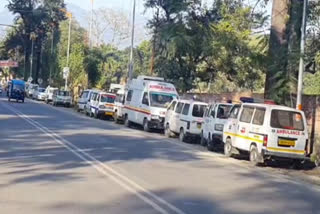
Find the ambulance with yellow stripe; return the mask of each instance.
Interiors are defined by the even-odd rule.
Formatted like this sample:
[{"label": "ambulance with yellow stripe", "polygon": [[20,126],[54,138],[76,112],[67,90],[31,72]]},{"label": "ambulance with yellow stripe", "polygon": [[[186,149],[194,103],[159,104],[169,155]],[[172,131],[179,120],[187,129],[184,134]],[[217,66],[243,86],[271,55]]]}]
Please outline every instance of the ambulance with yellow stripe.
[{"label": "ambulance with yellow stripe", "polygon": [[272,159],[293,159],[299,162],[307,158],[308,148],[308,130],[305,116],[303,112],[292,108],[271,104],[243,103],[245,104],[234,105],[230,112],[228,120],[224,127],[223,139],[224,145],[224,154],[229,157],[241,153],[249,153],[250,161],[257,165],[264,163],[265,160]]},{"label": "ambulance with yellow stripe", "polygon": [[164,123],[166,112],[166,107],[170,104],[172,100],[177,98],[178,94],[174,85],[170,83],[165,82],[164,78],[143,76],[140,76],[130,81],[126,88],[126,93],[124,105],[123,110],[124,120],[125,126],[129,127],[133,123],[137,124],[142,125],[145,131],[150,131],[151,129],[155,129],[164,130]]}]

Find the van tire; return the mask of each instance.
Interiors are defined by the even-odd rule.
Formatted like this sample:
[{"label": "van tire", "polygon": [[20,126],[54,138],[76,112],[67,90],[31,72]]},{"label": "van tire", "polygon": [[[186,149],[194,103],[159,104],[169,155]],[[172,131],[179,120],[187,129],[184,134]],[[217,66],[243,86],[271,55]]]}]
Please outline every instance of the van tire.
[{"label": "van tire", "polygon": [[230,137],[229,139],[228,137],[224,145],[224,153],[226,157],[232,157],[233,155],[233,147],[231,141]]},{"label": "van tire", "polygon": [[129,128],[131,127],[131,123],[128,118],[128,115],[125,115],[124,125]]},{"label": "van tire", "polygon": [[181,142],[185,142],[186,140],[186,136],[185,136],[183,128],[181,128],[179,134],[179,139]]},{"label": "van tire", "polygon": [[169,124],[166,124],[165,131],[164,130],[165,133],[165,137],[166,135],[169,139],[170,138],[174,136],[174,134],[170,129],[170,128]]},{"label": "van tire", "polygon": [[258,150],[256,145],[252,144],[254,145],[251,145],[250,149],[249,158],[251,163],[256,166],[259,166],[264,162],[262,157]]},{"label": "van tire", "polygon": [[201,132],[200,137],[200,145],[204,147],[208,146],[207,145],[207,140],[204,138],[203,133],[204,132]]},{"label": "van tire", "polygon": [[149,127],[147,118],[146,117],[143,121],[143,130],[146,132],[150,132],[150,128]]}]

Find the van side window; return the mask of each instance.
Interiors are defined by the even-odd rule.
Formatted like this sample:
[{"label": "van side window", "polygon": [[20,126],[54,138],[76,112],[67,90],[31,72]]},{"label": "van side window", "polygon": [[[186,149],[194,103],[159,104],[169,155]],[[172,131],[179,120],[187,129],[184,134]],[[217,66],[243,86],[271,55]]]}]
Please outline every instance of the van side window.
[{"label": "van side window", "polygon": [[169,110],[172,110],[172,112],[175,108],[177,102],[175,101],[170,105]]},{"label": "van side window", "polygon": [[211,110],[210,115],[212,118],[215,118],[215,106],[213,106]]},{"label": "van side window", "polygon": [[244,107],[242,113],[240,117],[240,122],[250,123],[253,115],[254,109],[255,108],[249,107]]},{"label": "van side window", "polygon": [[188,115],[189,114],[190,104],[185,104],[182,112],[183,115]]},{"label": "van side window", "polygon": [[133,93],[133,91],[131,90],[129,90],[127,96],[126,101],[131,101]]},{"label": "van side window", "polygon": [[255,125],[263,125],[264,121],[265,113],[266,110],[263,108],[256,108],[256,109],[253,119],[252,123]]},{"label": "van side window", "polygon": [[234,106],[231,111],[229,117],[229,118],[236,119],[238,118],[239,110],[240,110],[240,106],[238,105],[236,106]]},{"label": "van side window", "polygon": [[96,95],[98,94],[94,93],[91,95],[91,100],[93,100],[94,101],[96,97]]},{"label": "van side window", "polygon": [[208,107],[205,109],[204,116],[205,117],[209,116],[208,115],[209,109]]},{"label": "van side window", "polygon": [[180,101],[177,105],[176,111],[175,112],[180,114],[182,110],[184,103],[180,103]]},{"label": "van side window", "polygon": [[148,93],[146,92],[144,92],[142,100],[142,104],[149,106],[149,104]]}]

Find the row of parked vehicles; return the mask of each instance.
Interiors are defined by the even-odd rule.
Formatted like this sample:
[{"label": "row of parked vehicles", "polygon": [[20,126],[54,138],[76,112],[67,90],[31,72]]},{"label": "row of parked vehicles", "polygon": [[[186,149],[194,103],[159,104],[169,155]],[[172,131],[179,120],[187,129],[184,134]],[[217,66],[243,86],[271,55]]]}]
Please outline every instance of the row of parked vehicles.
[{"label": "row of parked vehicles", "polygon": [[310,152],[308,129],[304,112],[292,108],[276,105],[271,102],[257,101],[253,99],[242,99],[242,102],[236,104],[228,103],[218,103],[208,104],[195,99],[190,100],[180,99],[178,94],[173,84],[165,82],[163,78],[141,76],[132,80],[114,93],[109,93],[97,90],[85,90],[77,104],[78,110],[83,112],[93,117],[102,117],[113,118],[115,122],[122,123],[129,128],[134,124],[142,126],[145,131],[149,132],[153,130],[163,130],[167,137],[177,137],[183,142],[199,142],[210,150],[217,150],[222,149],[227,157],[243,154],[248,155],[250,161],[256,165],[262,164],[269,160],[276,160],[291,159],[298,163],[308,159]]},{"label": "row of parked vehicles", "polygon": [[58,105],[62,105],[66,107],[70,107],[72,104],[72,98],[70,92],[66,90],[63,90],[56,88],[48,86],[47,88],[42,88],[38,86],[40,85],[34,84],[27,84],[26,87],[26,93],[28,97],[35,100],[42,101],[46,102],[47,104],[52,103],[52,105],[56,106]]}]

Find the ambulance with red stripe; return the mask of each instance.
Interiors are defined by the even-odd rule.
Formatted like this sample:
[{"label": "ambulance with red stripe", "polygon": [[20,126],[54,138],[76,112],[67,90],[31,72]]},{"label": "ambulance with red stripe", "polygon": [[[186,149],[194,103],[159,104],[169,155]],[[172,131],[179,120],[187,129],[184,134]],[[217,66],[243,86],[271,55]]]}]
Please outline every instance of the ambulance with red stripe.
[{"label": "ambulance with red stripe", "polygon": [[264,163],[265,160],[272,159],[293,159],[299,163],[303,160],[307,158],[308,152],[308,130],[304,112],[288,107],[271,104],[243,103],[244,104],[234,105],[231,110],[227,122],[224,127],[223,139],[224,145],[224,154],[229,157],[241,153],[245,153],[249,154],[250,161],[257,165]]},{"label": "ambulance with red stripe", "polygon": [[126,89],[126,93],[124,105],[123,110],[124,118],[124,122],[127,127],[131,126],[132,123],[142,125],[145,131],[149,131],[152,129],[164,130],[164,123],[166,112],[166,107],[170,104],[172,100],[178,98],[178,94],[174,85],[170,83],[165,82],[163,78],[143,76],[140,76],[135,79],[131,80]]}]

